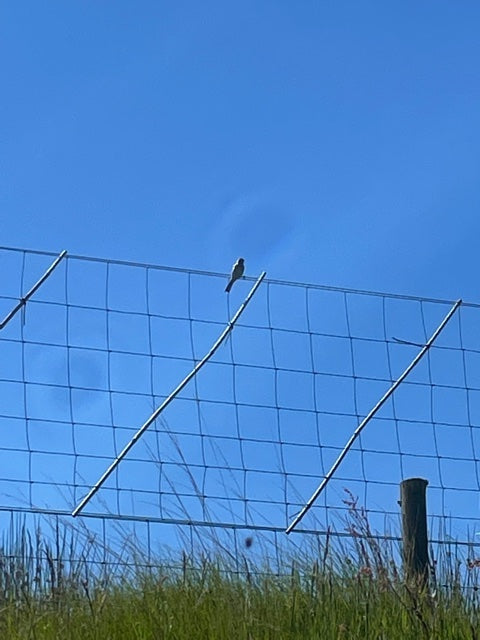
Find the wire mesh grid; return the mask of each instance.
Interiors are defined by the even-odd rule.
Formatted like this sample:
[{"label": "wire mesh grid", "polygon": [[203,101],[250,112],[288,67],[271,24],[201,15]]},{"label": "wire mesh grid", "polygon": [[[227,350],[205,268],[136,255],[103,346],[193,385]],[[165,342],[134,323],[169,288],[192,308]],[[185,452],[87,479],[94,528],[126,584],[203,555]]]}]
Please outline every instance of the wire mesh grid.
[{"label": "wire mesh grid", "polygon": [[[451,302],[265,280],[226,343],[141,438],[85,509],[82,519],[92,527],[120,521],[147,528],[141,537],[150,541],[152,529],[161,540],[170,539],[169,528],[185,527],[184,532],[209,526],[234,532],[231,544],[237,545],[236,530],[252,530],[272,539],[274,545],[326,473],[359,423],[407,366],[451,307]],[[224,294],[225,275],[72,256],[66,258],[19,313],[0,331],[0,501],[2,510],[68,515],[151,413],[207,352],[249,290],[249,280],[237,282],[229,295]],[[438,539],[475,540],[479,522],[480,382],[480,306],[463,304],[428,353],[365,429],[318,500],[302,522],[299,532],[339,531],[346,511],[345,488],[361,498],[374,529],[387,537],[398,516],[399,481],[416,475],[428,479],[428,511]],[[3,277],[0,292],[0,312],[4,317],[51,262],[52,254],[5,248],[0,250]]]}]

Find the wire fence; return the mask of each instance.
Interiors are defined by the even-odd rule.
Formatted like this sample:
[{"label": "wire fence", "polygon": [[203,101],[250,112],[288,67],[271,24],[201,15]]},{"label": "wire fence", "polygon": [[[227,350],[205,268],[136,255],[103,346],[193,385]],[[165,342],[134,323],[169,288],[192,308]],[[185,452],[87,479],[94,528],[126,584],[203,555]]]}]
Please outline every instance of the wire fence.
[{"label": "wire fence", "polygon": [[[454,302],[269,280],[264,281],[226,342],[143,435],[82,512],[81,525],[108,539],[112,529],[136,530],[148,553],[158,541],[175,546],[179,532],[185,543],[214,530],[233,551],[252,532],[276,550],[286,544],[285,531],[331,467],[355,429],[421,349]],[[5,513],[43,514],[66,519],[149,416],[211,348],[250,289],[253,276],[236,282],[229,296],[223,292],[227,275],[67,255],[27,302],[25,293],[49,267],[55,254],[1,248],[0,316],[5,317],[21,301],[21,308],[0,331],[0,508]],[[399,482],[406,477],[426,477],[431,538],[440,542],[473,543],[480,528],[480,305],[463,303],[427,354],[368,424],[292,537],[297,543],[304,533],[348,535],[342,525],[346,514],[345,489],[360,497],[374,530],[384,537],[397,537]]]}]

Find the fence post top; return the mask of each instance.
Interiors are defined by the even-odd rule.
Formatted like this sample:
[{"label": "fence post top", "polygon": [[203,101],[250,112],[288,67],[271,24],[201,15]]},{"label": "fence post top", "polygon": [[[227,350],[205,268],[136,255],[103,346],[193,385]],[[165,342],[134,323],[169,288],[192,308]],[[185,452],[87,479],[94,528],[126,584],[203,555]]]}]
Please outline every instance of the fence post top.
[{"label": "fence post top", "polygon": [[428,484],[428,480],[424,478],[418,477],[413,477],[415,478],[410,478],[402,480],[401,482],[401,486],[409,484],[424,484],[425,488]]}]

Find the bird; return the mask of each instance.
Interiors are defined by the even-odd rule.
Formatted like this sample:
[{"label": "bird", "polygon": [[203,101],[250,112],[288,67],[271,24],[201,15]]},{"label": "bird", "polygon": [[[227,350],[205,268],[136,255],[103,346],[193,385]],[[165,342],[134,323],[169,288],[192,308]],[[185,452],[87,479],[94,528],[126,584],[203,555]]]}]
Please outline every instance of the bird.
[{"label": "bird", "polygon": [[226,293],[230,292],[232,286],[234,282],[242,277],[244,273],[245,267],[243,258],[239,258],[235,264],[233,265],[230,279],[225,289]]}]

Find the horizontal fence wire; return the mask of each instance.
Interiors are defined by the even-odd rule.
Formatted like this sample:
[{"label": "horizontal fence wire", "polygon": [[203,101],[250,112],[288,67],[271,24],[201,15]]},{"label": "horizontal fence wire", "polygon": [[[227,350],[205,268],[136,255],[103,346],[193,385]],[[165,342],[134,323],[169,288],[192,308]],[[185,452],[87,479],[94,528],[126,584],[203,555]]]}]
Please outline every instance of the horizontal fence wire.
[{"label": "horizontal fence wire", "polygon": [[[225,536],[225,545],[241,546],[243,536],[271,537],[271,548],[298,544],[303,534],[348,536],[349,493],[357,496],[378,536],[398,541],[399,485],[402,479],[419,476],[429,480],[427,497],[431,539],[440,544],[476,545],[480,531],[480,305],[464,302],[434,345],[359,436],[320,497],[288,541],[283,534],[332,465],[359,424],[417,354],[454,302],[265,279],[229,338],[208,363],[150,427],[93,498],[79,519],[91,530],[108,524],[151,528],[144,540],[159,540],[176,548],[183,529],[186,541],[209,529]],[[65,519],[147,419],[204,356],[250,288],[255,274],[237,282],[228,296],[223,291],[228,275],[68,255],[26,303],[25,323],[19,313],[0,331],[0,512]],[[0,287],[0,317],[7,314],[52,263],[51,253],[4,248],[0,248],[3,275]]]}]

